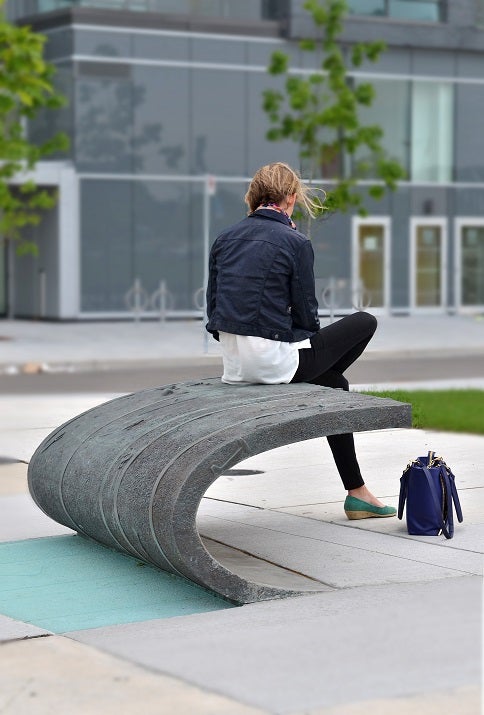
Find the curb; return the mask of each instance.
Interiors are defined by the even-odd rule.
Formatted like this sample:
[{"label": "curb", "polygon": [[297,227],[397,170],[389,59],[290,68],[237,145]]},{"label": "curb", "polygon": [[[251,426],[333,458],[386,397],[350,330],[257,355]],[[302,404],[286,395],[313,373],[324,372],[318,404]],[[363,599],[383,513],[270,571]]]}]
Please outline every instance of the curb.
[{"label": "curb", "polygon": [[198,364],[202,361],[208,364],[219,365],[222,361],[221,355],[205,354],[199,354],[189,358],[175,357],[155,359],[125,359],[121,360],[103,359],[96,359],[81,361],[61,361],[57,362],[49,361],[12,362],[0,364],[0,376],[32,375],[42,373],[59,374],[130,369],[134,368],[147,369],[161,367],[189,366],[194,364]]}]

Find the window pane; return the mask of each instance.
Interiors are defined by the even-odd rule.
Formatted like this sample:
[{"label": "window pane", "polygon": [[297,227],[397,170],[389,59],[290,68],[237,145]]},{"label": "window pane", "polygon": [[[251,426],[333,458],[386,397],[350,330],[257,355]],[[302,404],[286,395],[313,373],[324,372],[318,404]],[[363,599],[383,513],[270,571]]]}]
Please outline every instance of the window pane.
[{"label": "window pane", "polygon": [[159,304],[151,305],[147,302],[159,288],[161,280],[165,282],[168,293],[166,306],[167,310],[192,311],[200,306],[200,298],[195,304],[195,293],[203,286],[204,268],[202,219],[203,191],[201,182],[102,180],[86,180],[81,185],[82,312],[126,312],[128,308],[125,301],[126,294],[133,287],[135,279],[139,280],[144,293],[141,301],[143,310],[156,310]]},{"label": "window pane", "polygon": [[189,160],[190,142],[189,137],[191,117],[189,93],[190,89],[190,69],[148,66],[137,66],[132,68],[133,76],[132,119],[134,127],[134,135],[132,148],[135,173],[172,174],[189,174]]},{"label": "window pane", "polygon": [[[280,0],[276,3],[272,0],[246,0],[242,3],[238,0],[24,0],[19,8],[15,7],[15,17],[32,14],[47,12],[65,7],[79,6],[103,9],[121,9],[125,10],[198,15],[214,17],[237,18],[251,20],[258,20],[262,18],[277,18],[287,12],[287,3]],[[15,0],[18,4],[20,0]]]},{"label": "window pane", "polygon": [[439,3],[430,1],[404,0],[390,0],[389,7],[389,15],[396,18],[412,20],[436,22],[440,20]]},{"label": "window pane", "polygon": [[484,227],[464,227],[462,233],[462,305],[484,305]]},{"label": "window pane", "polygon": [[484,28],[484,0],[476,0],[476,26],[480,28]]},{"label": "window pane", "polygon": [[[57,67],[54,77],[54,84],[57,90],[64,96],[66,103],[62,108],[54,110],[46,108],[41,109],[34,118],[30,119],[28,123],[28,129],[29,139],[36,144],[41,144],[49,140],[58,132],[65,132],[70,138],[73,136],[72,115],[72,99],[73,91],[72,68],[71,64],[64,64]],[[49,155],[49,160],[61,158],[72,155],[72,143],[66,152],[58,153]]]},{"label": "window pane", "polygon": [[417,249],[416,256],[417,264],[416,268],[417,288],[416,304],[420,307],[439,306],[441,303],[441,229],[437,226],[421,226],[417,228]]},{"label": "window pane", "polygon": [[[408,174],[408,160],[409,130],[408,109],[410,98],[410,86],[408,82],[402,81],[373,80],[371,83],[375,89],[376,95],[371,107],[361,107],[359,111],[361,123],[365,125],[379,125],[384,131],[381,143],[389,158],[399,161]],[[376,174],[371,152],[367,147],[361,147],[355,155],[355,168],[357,175],[365,177],[374,177]]]},{"label": "window pane", "polygon": [[349,0],[349,12],[353,14],[380,16],[388,16],[400,19],[422,21],[437,22],[441,21],[441,9],[442,3],[437,0]]},{"label": "window pane", "polygon": [[60,8],[72,6],[74,4],[72,0],[37,0],[37,12],[49,12]]},{"label": "window pane", "polygon": [[81,310],[86,312],[107,311],[125,312],[124,294],[131,287],[134,278],[132,262],[131,239],[132,211],[132,187],[130,182],[118,181],[86,181],[81,182]]},{"label": "window pane", "polygon": [[192,71],[192,101],[191,112],[194,119],[192,123],[193,139],[192,164],[191,171],[196,174],[209,173],[232,175],[246,175],[247,144],[248,140],[246,129],[246,85],[247,79],[244,73],[201,69]]},{"label": "window pane", "polygon": [[456,173],[455,177],[456,181],[468,182],[473,181],[484,182],[484,164],[481,150],[476,151],[476,147],[480,147],[482,142],[483,130],[484,102],[484,87],[476,84],[457,84],[455,105],[456,119],[456,135],[455,142],[456,148],[455,169]]},{"label": "window pane", "polygon": [[203,223],[202,216],[203,204],[202,183],[134,181],[133,218],[133,272],[140,280],[143,287],[150,296],[159,288],[160,282],[164,280],[168,295],[166,306],[167,310],[196,310],[195,293],[203,286]]},{"label": "window pane", "polygon": [[414,82],[412,94],[411,145],[411,177],[413,181],[445,182],[451,181],[452,177],[453,142],[453,89],[450,84],[439,82]]},{"label": "window pane", "polygon": [[210,239],[212,243],[220,233],[229,226],[243,219],[247,213],[247,207],[244,201],[244,197],[248,187],[248,182],[224,182],[223,180],[218,182],[214,188],[214,193],[210,200]]},{"label": "window pane", "polygon": [[349,9],[350,13],[362,15],[376,15],[382,16],[386,14],[385,7],[385,0],[350,0],[349,5]]},{"label": "window pane", "polygon": [[78,78],[76,86],[76,125],[75,146],[78,169],[86,171],[95,170],[108,172],[123,171],[127,172],[133,169],[132,144],[132,86],[131,69],[130,65],[90,62],[78,63]]},{"label": "window pane", "polygon": [[384,230],[383,226],[373,225],[359,226],[359,278],[365,295],[361,296],[363,305],[370,301],[370,307],[382,307],[384,304]]}]

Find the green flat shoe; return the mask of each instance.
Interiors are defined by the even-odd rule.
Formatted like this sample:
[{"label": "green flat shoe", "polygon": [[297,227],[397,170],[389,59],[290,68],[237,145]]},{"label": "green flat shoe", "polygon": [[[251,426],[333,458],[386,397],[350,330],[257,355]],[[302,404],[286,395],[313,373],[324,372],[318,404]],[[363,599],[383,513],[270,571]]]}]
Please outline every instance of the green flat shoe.
[{"label": "green flat shoe", "polygon": [[344,507],[345,512],[348,519],[353,520],[376,517],[379,518],[384,518],[396,516],[397,511],[394,507],[388,506],[378,507],[352,496],[348,495],[345,500]]}]

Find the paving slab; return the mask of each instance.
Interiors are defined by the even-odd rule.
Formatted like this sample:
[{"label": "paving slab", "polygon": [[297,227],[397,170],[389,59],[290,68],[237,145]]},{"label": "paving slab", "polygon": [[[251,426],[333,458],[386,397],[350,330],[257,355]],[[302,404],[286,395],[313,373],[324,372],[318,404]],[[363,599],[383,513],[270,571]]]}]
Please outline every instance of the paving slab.
[{"label": "paving slab", "polygon": [[322,584],[318,581],[299,572],[294,571],[263,558],[257,557],[241,549],[206,538],[202,537],[202,541],[209,552],[216,560],[231,571],[253,582],[270,585],[274,587],[287,588],[299,591],[318,591],[331,590],[331,587]]},{"label": "paving slab", "polygon": [[459,576],[464,573],[481,575],[482,571],[482,554],[464,550],[439,548],[440,540],[432,543],[395,538],[391,535],[354,529],[272,511],[251,508],[238,505],[230,505],[211,500],[204,500],[199,511],[199,530],[203,535],[310,577],[334,588],[345,588],[371,584],[422,581]]},{"label": "paving slab", "polygon": [[[32,624],[17,620],[4,615],[0,614],[0,643],[8,641],[18,640],[43,636],[52,634],[51,632],[42,628],[40,628]],[[0,663],[2,659],[2,651],[0,648]],[[1,701],[1,694],[0,696],[0,703]]]},{"label": "paving slab", "polygon": [[482,524],[482,516],[484,512],[484,487],[477,489],[459,489],[459,497],[464,517],[463,523],[458,523],[454,516],[454,539],[448,540],[443,537],[408,535],[406,527],[405,511],[402,520],[388,519],[369,519],[348,521],[343,511],[343,502],[333,503],[325,503],[283,508],[278,511],[324,522],[331,523],[357,530],[376,532],[406,539],[432,544],[437,544],[444,548],[481,553],[484,549],[484,524]]},{"label": "paving slab", "polygon": [[35,539],[0,544],[0,611],[13,618],[28,622],[56,633],[78,629],[158,618],[166,618],[210,610],[233,608],[232,604],[188,581],[145,564],[133,558],[76,535]]},{"label": "paving slab", "polygon": [[103,653],[96,649],[58,636],[5,644],[0,647],[0,712],[4,715],[50,715],[57,712],[66,715],[132,715],[139,712],[145,715],[175,714],[180,715],[267,715],[266,711],[241,704],[230,698],[211,693],[202,688],[188,684],[182,680],[147,671],[140,667]]},{"label": "paving slab", "polygon": [[32,396],[26,395],[0,396],[0,457],[9,457],[28,462],[36,448],[47,435],[62,423],[89,409],[117,396],[117,394],[105,393],[106,394],[58,395],[41,395]]},{"label": "paving slab", "polygon": [[[239,463],[236,468],[250,472],[243,475],[234,474],[220,477],[206,492],[207,497],[265,508],[282,508],[318,503],[341,502],[345,494],[326,439],[309,440],[262,453]],[[410,460],[426,454],[430,449],[442,455],[454,472],[458,489],[482,487],[482,470],[480,466],[484,457],[484,436],[441,432],[434,430],[412,429],[389,429],[354,434],[356,449],[363,476],[371,490],[381,498],[397,506],[401,474]],[[250,474],[251,470],[259,473]]]},{"label": "paving slab", "polygon": [[70,529],[56,522],[42,512],[35,504],[29,494],[14,494],[0,498],[0,543],[55,536],[75,533]]},{"label": "paving slab", "polygon": [[415,695],[408,697],[379,699],[356,703],[346,703],[342,706],[312,710],[301,713],[296,713],[292,715],[390,715],[441,715],[445,713],[459,715],[479,715],[481,702],[481,688],[477,687],[467,687],[438,691],[422,695]]},{"label": "paving slab", "polygon": [[0,463],[0,497],[7,495],[20,494],[24,494],[28,492],[27,481],[27,471],[28,465],[24,462],[20,462],[10,461],[12,462]]},{"label": "paving slab", "polygon": [[71,638],[159,672],[171,675],[253,706],[283,715],[379,699],[408,697],[440,690],[479,685],[481,674],[481,652],[482,582],[480,577],[466,576],[423,583],[399,584],[353,588],[284,600],[252,604],[226,611],[133,625],[129,624],[66,634]]}]

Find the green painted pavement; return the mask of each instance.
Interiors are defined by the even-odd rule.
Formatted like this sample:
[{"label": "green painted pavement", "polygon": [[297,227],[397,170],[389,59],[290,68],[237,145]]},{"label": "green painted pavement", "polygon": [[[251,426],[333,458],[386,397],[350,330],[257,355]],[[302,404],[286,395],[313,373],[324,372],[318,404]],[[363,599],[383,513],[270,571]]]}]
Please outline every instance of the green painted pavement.
[{"label": "green painted pavement", "polygon": [[0,612],[12,618],[30,623],[55,633],[99,627],[108,625],[171,617],[230,608],[232,604],[181,578],[144,564],[134,558],[116,552],[76,535],[62,536],[27,540],[0,544]]}]

